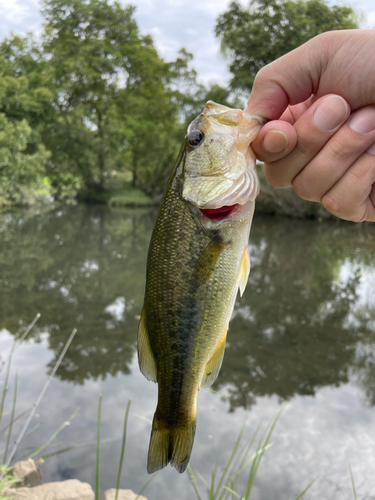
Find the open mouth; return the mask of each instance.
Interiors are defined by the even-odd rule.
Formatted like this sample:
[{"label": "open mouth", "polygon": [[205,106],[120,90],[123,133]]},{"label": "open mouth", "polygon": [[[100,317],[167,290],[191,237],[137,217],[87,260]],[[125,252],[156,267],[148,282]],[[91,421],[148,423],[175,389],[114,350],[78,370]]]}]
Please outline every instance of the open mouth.
[{"label": "open mouth", "polygon": [[239,204],[233,204],[235,205],[228,206],[224,206],[214,209],[200,209],[200,212],[206,217],[214,221],[219,221],[228,218],[233,211],[235,210],[238,205]]}]

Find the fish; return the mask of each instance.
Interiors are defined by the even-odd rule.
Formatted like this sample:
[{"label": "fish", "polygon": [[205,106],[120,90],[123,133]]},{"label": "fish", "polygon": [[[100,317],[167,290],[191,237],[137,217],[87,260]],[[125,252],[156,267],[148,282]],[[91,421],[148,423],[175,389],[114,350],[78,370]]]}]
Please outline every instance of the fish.
[{"label": "fish", "polygon": [[140,370],[146,378],[158,384],[158,401],[152,424],[147,466],[148,474],[163,468],[169,463],[180,473],[184,472],[189,462],[195,436],[197,396],[199,388],[208,388],[217,378],[223,359],[228,327],[238,290],[243,294],[250,270],[248,243],[256,197],[259,191],[259,182],[256,171],[256,159],[250,145],[266,120],[258,115],[250,115],[241,110],[208,101],[200,115],[190,124],[160,207],[152,235],[148,253],[144,302],[139,325],[137,350]]}]

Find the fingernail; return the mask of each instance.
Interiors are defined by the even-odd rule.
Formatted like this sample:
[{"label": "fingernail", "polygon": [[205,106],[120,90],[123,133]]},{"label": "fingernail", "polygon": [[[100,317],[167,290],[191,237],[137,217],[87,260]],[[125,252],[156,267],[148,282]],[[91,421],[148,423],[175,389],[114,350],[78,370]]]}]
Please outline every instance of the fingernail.
[{"label": "fingernail", "polygon": [[318,106],[314,113],[313,117],[313,121],[317,127],[323,131],[332,131],[344,122],[348,115],[349,111],[349,106],[343,98],[339,96],[329,96],[321,101]]},{"label": "fingernail", "polygon": [[288,146],[288,138],[286,134],[280,131],[275,130],[271,130],[266,133],[263,141],[263,145],[264,149],[273,154],[280,153],[285,150]]},{"label": "fingernail", "polygon": [[368,153],[375,155],[375,143],[373,143],[367,150]]},{"label": "fingernail", "polygon": [[370,107],[363,108],[358,111],[350,118],[349,122],[349,126],[352,130],[363,134],[367,133],[371,131],[375,128],[375,105]]}]

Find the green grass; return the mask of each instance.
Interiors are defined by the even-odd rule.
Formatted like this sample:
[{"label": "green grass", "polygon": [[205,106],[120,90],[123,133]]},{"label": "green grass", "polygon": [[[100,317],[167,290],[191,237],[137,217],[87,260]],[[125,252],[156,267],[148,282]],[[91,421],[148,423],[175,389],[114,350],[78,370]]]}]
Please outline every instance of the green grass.
[{"label": "green grass", "polygon": [[0,465],[0,473],[3,477],[0,481],[0,500],[6,500],[10,497],[7,496],[7,492],[13,485],[18,483],[22,481],[19,479],[14,478],[10,473],[12,468],[8,468],[4,473],[3,465]]},{"label": "green grass", "polygon": [[[35,413],[45,393],[76,333],[76,330],[73,331],[65,345],[51,373],[43,387],[39,395],[37,400],[33,405],[29,412],[21,415],[15,416],[18,380],[18,374],[16,374],[13,395],[12,407],[8,424],[4,426],[4,413],[5,401],[7,396],[11,362],[15,351],[19,343],[23,341],[41,315],[37,314],[33,321],[20,338],[15,337],[6,365],[6,370],[0,404],[0,420],[2,427],[0,430],[0,443],[5,438],[5,447],[2,462],[0,465],[0,498],[4,496],[5,492],[9,485],[15,482],[9,472],[11,470],[10,464],[16,452],[21,441],[24,436]],[[46,443],[25,458],[30,458],[35,456],[48,447],[52,441],[65,426],[76,415],[77,410],[49,439]],[[22,423],[26,418],[26,420],[12,448],[9,453],[9,447],[12,433],[14,429],[15,425]]]},{"label": "green grass", "polygon": [[[212,473],[210,482],[206,481],[199,473],[195,473],[192,467],[189,464],[188,468],[198,500],[203,499],[198,483],[197,476],[201,479],[206,489],[206,494],[204,498],[208,500],[226,500],[238,498],[242,500],[248,500],[252,490],[256,475],[265,451],[271,446],[270,439],[281,413],[281,410],[269,425],[259,439],[255,451],[252,450],[260,432],[260,425],[251,437],[241,446],[245,426],[242,427],[230,457],[223,471],[219,474],[219,467],[217,462]],[[242,487],[238,486],[241,481]]]},{"label": "green grass", "polygon": [[122,206],[133,207],[152,206],[155,204],[152,199],[148,196],[142,191],[134,188],[129,190],[125,190],[124,192],[110,195],[107,203],[111,206]]},{"label": "green grass", "polygon": [[[126,407],[124,420],[122,440],[122,445],[120,455],[119,467],[118,472],[116,484],[116,491],[115,500],[117,500],[120,486],[120,482],[123,462],[125,452],[125,448],[127,431],[128,419],[131,402],[131,400],[129,400]],[[99,477],[100,447],[101,441],[100,437],[101,417],[101,411],[103,394],[101,392],[99,396],[98,413],[97,427],[96,458],[96,484],[95,499],[98,500],[99,496]],[[140,491],[134,499],[137,500],[144,491],[157,475],[158,472],[151,476],[149,480],[143,486]]]},{"label": "green grass", "polygon": [[[221,473],[219,473],[219,466],[217,462],[209,483],[198,471],[194,472],[193,468],[188,464],[188,468],[196,495],[199,500],[207,499],[208,500],[250,500],[251,494],[258,470],[264,454],[269,447],[273,446],[270,442],[271,437],[282,411],[281,409],[269,424],[264,432],[260,436],[260,424],[252,436],[241,445],[245,427],[242,427],[229,459],[226,465]],[[297,496],[295,500],[302,500],[305,494],[314,482],[311,482],[302,493]],[[198,478],[204,484],[206,492],[203,495],[199,487]]]},{"label": "green grass", "polygon": [[128,419],[131,402],[129,399],[125,413],[124,422],[122,441],[122,446],[120,454],[120,459],[118,472],[116,484],[116,493],[115,500],[119,499],[118,498],[118,493],[120,482],[121,477],[122,467],[125,451],[126,440],[127,426]]},{"label": "green grass", "polygon": [[357,500],[357,495],[355,485],[353,473],[351,467],[349,460],[348,462],[348,466],[351,478],[352,485],[353,491],[354,499]]},{"label": "green grass", "polygon": [[101,392],[99,396],[98,411],[97,432],[97,438],[96,459],[96,485],[95,500],[99,500],[99,472],[100,450],[100,439],[101,417],[101,411],[103,394]]}]

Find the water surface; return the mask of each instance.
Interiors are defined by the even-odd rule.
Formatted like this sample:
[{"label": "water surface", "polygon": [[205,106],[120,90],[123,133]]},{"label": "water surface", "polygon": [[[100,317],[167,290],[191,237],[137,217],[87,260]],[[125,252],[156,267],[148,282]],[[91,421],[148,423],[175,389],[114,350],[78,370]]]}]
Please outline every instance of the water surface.
[{"label": "water surface", "polygon": [[[375,226],[255,217],[250,237],[251,272],[248,286],[242,298],[238,298],[228,334],[228,342],[222,369],[213,388],[223,394],[199,391],[197,429],[191,466],[208,480],[217,460],[224,467],[242,425],[246,420],[246,436],[251,436],[262,418],[266,424],[283,405],[284,410],[258,473],[253,499],[293,499],[315,478],[310,498],[353,499],[347,462],[350,458],[359,497],[375,498],[375,355],[375,274],[373,265]],[[47,458],[41,468],[45,481],[52,481],[75,477],[95,485],[96,416],[99,393],[103,391],[100,491],[115,486],[121,443],[122,424],[127,400],[132,400],[127,443],[121,486],[138,491],[147,480],[146,461],[151,420],[156,404],[156,385],[146,380],[139,372],[136,357],[136,333],[143,297],[147,250],[155,213],[141,210],[111,210],[105,207],[76,206],[47,209],[37,212],[17,210],[0,213],[0,357],[6,359],[16,332],[22,331],[38,311],[42,316],[26,342],[16,350],[12,365],[10,393],[13,389],[15,372],[19,375],[17,413],[24,411],[34,402],[72,329],[77,326],[78,332],[31,425],[34,431],[26,436],[17,455],[18,459],[40,445],[80,406],[79,414],[42,455],[77,445],[70,451]],[[187,474],[180,475],[169,467],[160,473],[144,494],[150,499],[193,499],[194,493]],[[0,374],[0,383],[4,381],[5,369]]]}]

